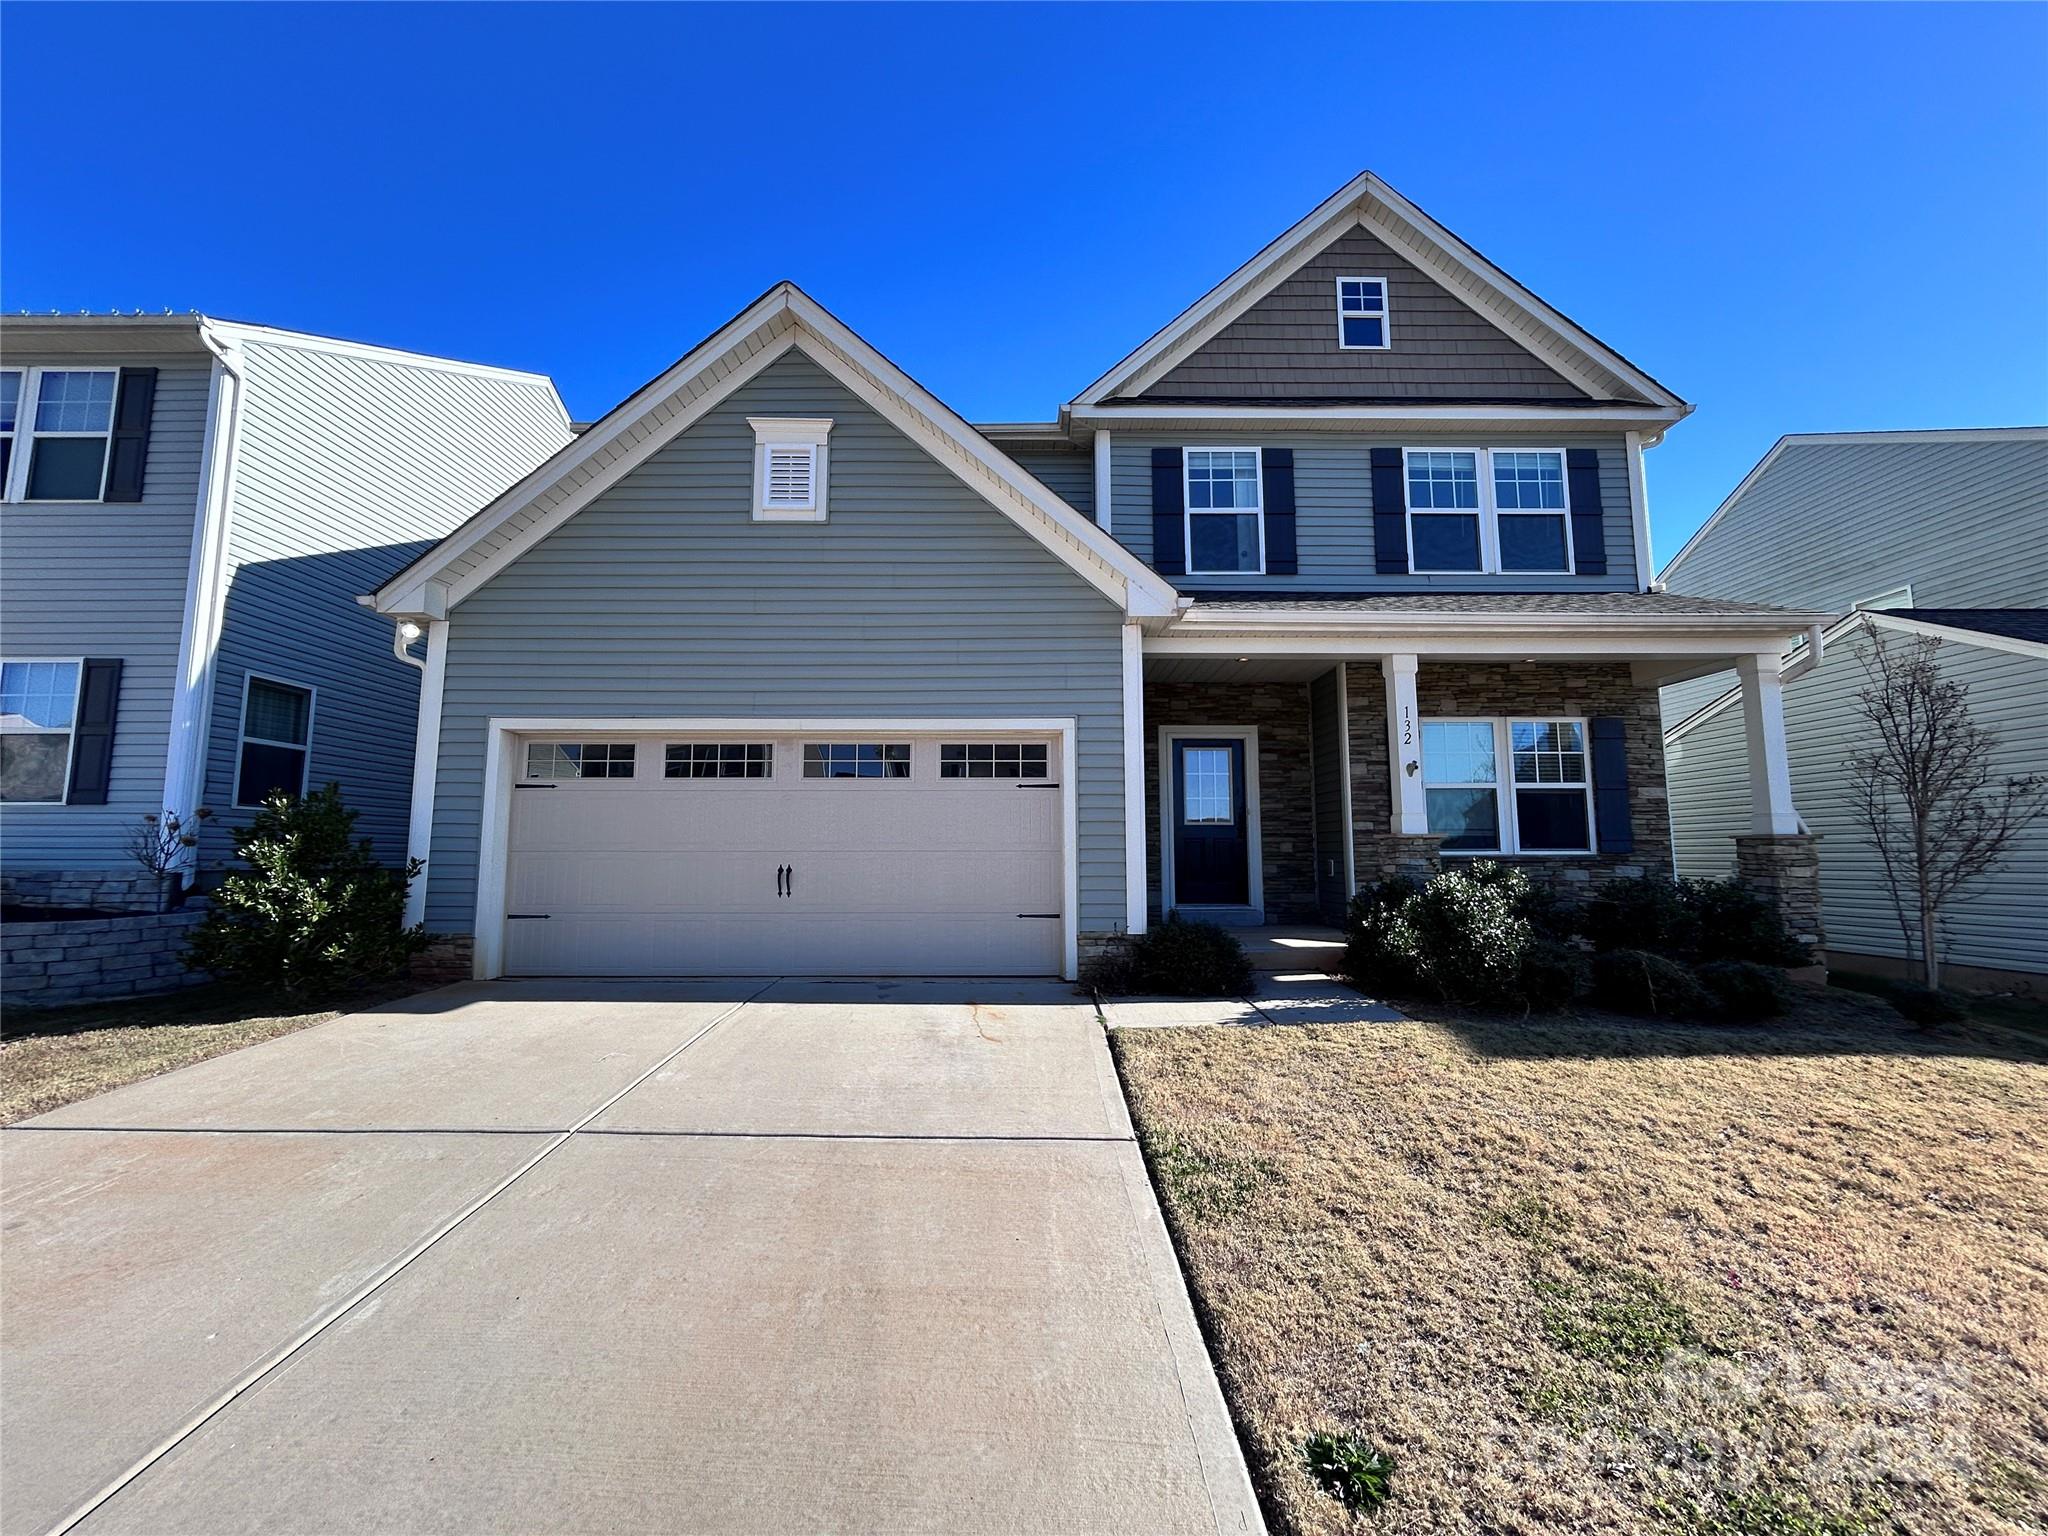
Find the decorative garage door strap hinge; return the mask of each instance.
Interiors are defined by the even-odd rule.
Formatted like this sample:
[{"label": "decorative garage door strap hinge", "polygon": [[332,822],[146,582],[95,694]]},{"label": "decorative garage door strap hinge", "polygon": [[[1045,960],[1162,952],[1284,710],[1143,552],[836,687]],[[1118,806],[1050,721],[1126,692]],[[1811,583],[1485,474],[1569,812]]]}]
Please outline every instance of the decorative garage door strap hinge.
[{"label": "decorative garage door strap hinge", "polygon": [[507,920],[549,920],[552,914],[514,913],[506,913]]},{"label": "decorative garage door strap hinge", "polygon": [[1051,783],[1035,782],[1033,783],[1018,783],[1013,787],[1021,789],[1033,789],[1056,790],[1062,787],[1059,783]]},{"label": "decorative garage door strap hinge", "polygon": [[524,790],[529,789],[553,789],[557,787],[554,783],[519,783],[512,786],[516,789]]},{"label": "decorative garage door strap hinge", "polygon": [[1019,919],[1034,919],[1057,920],[1061,918],[1062,914],[1057,912],[1049,913],[1030,913],[1016,914]]}]

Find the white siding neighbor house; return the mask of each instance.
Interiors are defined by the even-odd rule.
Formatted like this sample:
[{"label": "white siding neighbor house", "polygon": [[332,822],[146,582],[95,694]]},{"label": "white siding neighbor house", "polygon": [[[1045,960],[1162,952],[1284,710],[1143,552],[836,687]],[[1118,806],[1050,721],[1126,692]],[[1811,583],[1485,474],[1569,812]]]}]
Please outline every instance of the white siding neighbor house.
[{"label": "white siding neighbor house", "polygon": [[[1805,825],[1818,836],[1826,947],[1831,962],[1854,968],[1900,972],[1911,952],[1874,847],[1855,814],[1850,763],[1871,747],[1857,697],[1870,684],[1864,663],[1873,635],[1934,637],[1943,673],[1968,686],[1972,715],[1998,737],[1990,770],[2000,778],[2048,771],[2048,428],[1796,435],[1781,439],[1669,565],[1663,575],[1673,593],[1747,599],[1823,610],[1831,615],[1814,667],[1805,644],[1785,658],[1785,717],[1793,792]],[[1677,870],[1687,876],[1723,876],[1731,870],[1729,833],[1742,825],[1752,763],[1732,671],[1665,689],[1663,713]],[[2027,829],[2006,865],[1976,884],[1946,915],[1942,936],[1945,973],[1959,983],[2039,988],[2048,974],[2048,822]]]}]

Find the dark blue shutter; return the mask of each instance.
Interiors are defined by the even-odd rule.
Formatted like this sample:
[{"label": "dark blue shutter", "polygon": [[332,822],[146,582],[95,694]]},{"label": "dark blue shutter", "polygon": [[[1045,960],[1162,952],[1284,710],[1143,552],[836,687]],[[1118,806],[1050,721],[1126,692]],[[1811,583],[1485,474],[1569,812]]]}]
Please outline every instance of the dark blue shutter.
[{"label": "dark blue shutter", "polygon": [[1163,575],[1185,575],[1185,501],[1182,448],[1174,447],[1152,449],[1153,527],[1153,567]]},{"label": "dark blue shutter", "polygon": [[139,503],[142,497],[157,370],[153,368],[121,368],[113,418],[109,459],[103,501],[110,503]]},{"label": "dark blue shutter", "polygon": [[1292,449],[1268,448],[1262,452],[1262,486],[1265,527],[1265,571],[1273,575],[1293,575],[1298,573],[1294,464]]},{"label": "dark blue shutter", "polygon": [[1408,573],[1405,489],[1402,449],[1396,448],[1373,448],[1370,452],[1372,510],[1375,570],[1380,575],[1403,575]]},{"label": "dark blue shutter", "polygon": [[1601,853],[1624,853],[1633,851],[1633,842],[1626,748],[1626,723],[1621,717],[1594,717],[1590,722],[1590,754],[1598,848]]},{"label": "dark blue shutter", "polygon": [[1606,575],[1608,570],[1604,534],[1604,520],[1598,454],[1594,449],[1567,449],[1567,473],[1571,514],[1571,528],[1577,574]]},{"label": "dark blue shutter", "polygon": [[120,659],[86,659],[83,664],[79,703],[73,726],[73,749],[70,781],[65,798],[68,804],[104,805],[108,802],[114,729],[122,667]]}]

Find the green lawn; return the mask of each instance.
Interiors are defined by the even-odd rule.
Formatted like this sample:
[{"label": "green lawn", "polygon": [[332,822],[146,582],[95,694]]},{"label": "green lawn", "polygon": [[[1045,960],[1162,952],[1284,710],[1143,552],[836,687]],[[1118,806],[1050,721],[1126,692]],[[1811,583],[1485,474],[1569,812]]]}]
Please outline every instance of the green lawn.
[{"label": "green lawn", "polygon": [[[1276,1532],[1678,1533],[1682,1536],[1846,1536],[2040,1531],[2048,1520],[2048,1106],[2048,1049],[1998,1020],[1920,1033],[1875,999],[1834,991],[1807,993],[1791,1020],[1754,1028],[1664,1027],[1603,1015],[1512,1019],[1441,1009],[1399,1025],[1122,1030],[1112,1041],[1159,1189]],[[1301,1448],[1319,1432],[1392,1460],[1391,1499],[1355,1516],[1309,1474]],[[2038,1005],[2011,1005],[2022,1022],[2040,1024]]]}]

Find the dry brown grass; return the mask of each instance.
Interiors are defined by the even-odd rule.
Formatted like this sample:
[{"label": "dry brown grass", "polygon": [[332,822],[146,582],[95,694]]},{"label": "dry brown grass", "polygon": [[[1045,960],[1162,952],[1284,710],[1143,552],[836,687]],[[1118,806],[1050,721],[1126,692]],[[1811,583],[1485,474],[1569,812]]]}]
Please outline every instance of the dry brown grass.
[{"label": "dry brown grass", "polygon": [[[1664,1028],[1606,1016],[1509,1020],[1437,1010],[1434,1022],[1309,1028],[1125,1030],[1113,1042],[1171,1220],[1276,1528],[1298,1532],[1707,1532],[1759,1536],[2038,1531],[2048,1512],[2048,1061],[2039,1042],[1979,1026],[1924,1035],[1871,999],[1820,993],[1776,1028]],[[1351,1517],[1304,1473],[1300,1441],[1321,1428],[1348,1431],[1394,1455],[1394,1499],[1375,1515]]]},{"label": "dry brown grass", "polygon": [[[9,1124],[139,1080],[338,1017],[343,1008],[279,1012],[276,1002],[209,985],[169,996],[33,1012],[11,1011],[0,1047],[0,1125]],[[400,992],[389,991],[350,1000],[348,1008],[361,1008]]]}]

